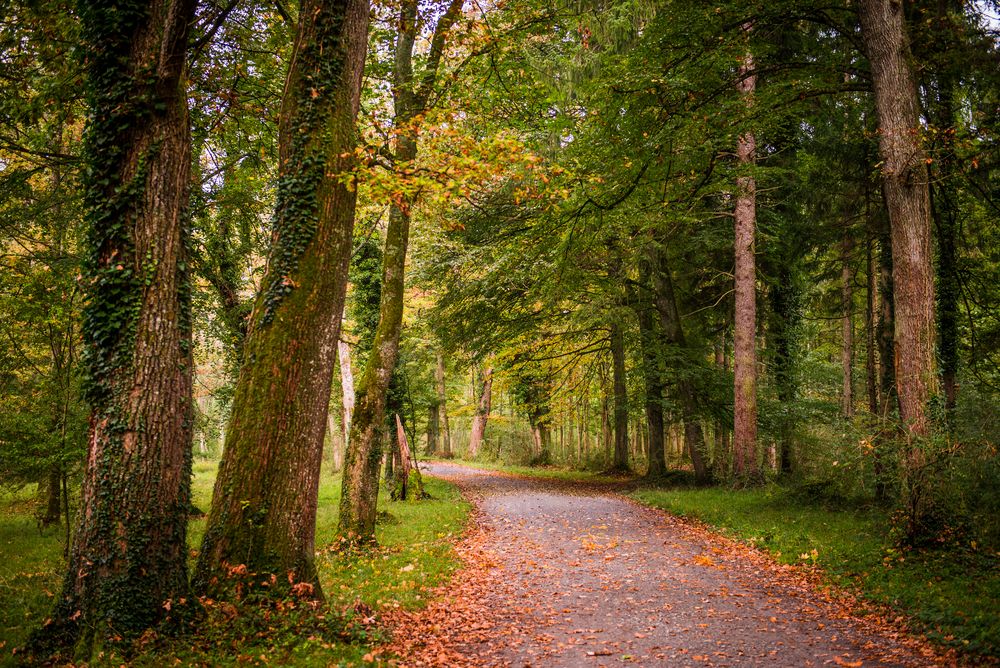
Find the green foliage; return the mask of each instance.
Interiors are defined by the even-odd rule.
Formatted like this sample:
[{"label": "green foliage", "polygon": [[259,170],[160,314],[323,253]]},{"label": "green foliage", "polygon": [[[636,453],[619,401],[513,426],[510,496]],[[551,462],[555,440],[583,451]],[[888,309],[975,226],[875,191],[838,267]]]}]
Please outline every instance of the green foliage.
[{"label": "green foliage", "polygon": [[381,238],[377,230],[373,228],[370,232],[359,229],[355,235],[349,276],[352,286],[349,299],[348,313],[353,323],[352,332],[357,341],[353,351],[356,368],[365,368],[378,324],[382,282],[382,257]]}]

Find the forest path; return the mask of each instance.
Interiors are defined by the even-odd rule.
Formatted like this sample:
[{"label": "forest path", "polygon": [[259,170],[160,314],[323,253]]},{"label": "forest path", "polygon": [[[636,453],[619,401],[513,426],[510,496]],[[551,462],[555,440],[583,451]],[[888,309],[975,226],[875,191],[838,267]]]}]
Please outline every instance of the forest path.
[{"label": "forest path", "polygon": [[845,605],[833,600],[800,570],[779,564],[751,548],[615,494],[614,487],[521,477],[444,463],[423,464],[426,473],[456,482],[477,507],[477,527],[457,546],[466,564],[424,612],[389,614],[395,640],[391,648],[409,666],[505,665],[546,667],[653,666],[929,666],[950,664],[927,647],[875,619],[853,617]]}]

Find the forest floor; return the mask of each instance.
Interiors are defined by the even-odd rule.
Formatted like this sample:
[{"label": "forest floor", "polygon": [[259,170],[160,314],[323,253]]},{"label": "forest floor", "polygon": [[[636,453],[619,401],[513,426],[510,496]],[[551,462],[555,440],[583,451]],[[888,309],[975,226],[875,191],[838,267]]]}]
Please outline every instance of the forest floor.
[{"label": "forest floor", "polygon": [[623,484],[533,478],[445,463],[429,463],[426,472],[458,484],[475,506],[476,523],[457,547],[465,565],[425,610],[389,612],[385,617],[395,640],[366,658],[377,660],[397,655],[406,666],[586,666],[637,665],[928,666],[956,664],[957,656],[940,650],[878,614],[858,615],[856,601],[847,593],[824,584],[815,570],[778,563],[766,553],[708,530],[701,525],[641,505],[621,495]]}]

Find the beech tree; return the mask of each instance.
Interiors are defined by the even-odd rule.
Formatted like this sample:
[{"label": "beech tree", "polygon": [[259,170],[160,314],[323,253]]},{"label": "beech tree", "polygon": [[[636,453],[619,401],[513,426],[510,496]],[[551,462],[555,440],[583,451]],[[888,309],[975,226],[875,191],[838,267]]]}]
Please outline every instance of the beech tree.
[{"label": "beech tree", "polygon": [[295,44],[286,82],[280,118],[279,182],[267,271],[254,306],[214,495],[195,575],[198,588],[207,591],[225,587],[226,568],[244,565],[252,572],[287,575],[310,586],[315,596],[322,596],[314,565],[315,519],[321,459],[353,238],[356,191],[344,179],[354,167],[355,126],[367,40],[369,7],[367,0],[306,0],[300,8]]}]

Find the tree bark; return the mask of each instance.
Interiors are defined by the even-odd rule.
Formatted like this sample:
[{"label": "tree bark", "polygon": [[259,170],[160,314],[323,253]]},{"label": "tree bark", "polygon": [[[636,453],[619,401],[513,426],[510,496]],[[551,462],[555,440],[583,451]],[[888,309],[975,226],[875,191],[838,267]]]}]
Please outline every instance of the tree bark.
[{"label": "tree bark", "polygon": [[473,421],[468,452],[468,458],[475,458],[478,454],[483,440],[491,409],[492,391],[492,379],[493,371],[490,367],[484,371],[482,387]]},{"label": "tree bark", "polygon": [[[756,450],[757,422],[756,301],[755,236],[756,214],[756,178],[744,172],[736,181],[735,227],[734,318],[734,424],[733,432],[734,474],[743,481],[755,481],[761,477]],[[747,106],[751,105],[756,83],[752,57],[748,54],[741,65],[738,89],[746,100]],[[755,163],[755,134],[746,131],[737,141],[737,155],[742,169],[746,170]]]},{"label": "tree bark", "polygon": [[311,585],[314,596],[322,597],[314,563],[316,510],[323,441],[345,297],[355,212],[356,190],[329,176],[351,171],[369,15],[368,0],[305,0],[300,9],[296,39],[285,86],[279,128],[280,156],[278,192],[267,271],[254,308],[245,349],[246,361],[239,377],[208,523],[196,569],[196,584],[202,592],[225,588],[226,567],[245,564],[251,573],[279,575],[279,582],[299,581]]},{"label": "tree bark", "polygon": [[450,430],[447,408],[447,393],[445,381],[445,368],[443,355],[438,352],[435,377],[436,390],[442,429],[441,432],[441,442],[442,448],[438,454],[443,457],[450,458],[453,456],[451,445]]},{"label": "tree bark", "polygon": [[50,621],[32,637],[31,649],[40,655],[75,645],[85,659],[104,641],[131,640],[169,615],[164,603],[188,595],[186,532],[190,502],[192,427],[192,357],[187,215],[191,162],[191,145],[185,87],[185,56],[194,3],[189,0],[154,0],[123,6],[110,2],[80,4],[80,17],[88,70],[87,99],[91,110],[85,133],[84,208],[89,250],[83,283],[89,294],[83,322],[90,413],[87,456],[78,521],[62,591]]},{"label": "tree bark", "polygon": [[902,422],[911,435],[923,435],[929,433],[928,401],[936,390],[934,347],[934,293],[931,248],[928,173],[920,138],[921,129],[917,93],[911,63],[912,57],[905,28],[903,6],[898,0],[862,0],[859,6],[863,40],[871,66],[876,105],[879,121],[879,144],[884,192],[889,214],[892,240],[895,330],[894,334],[896,383]]},{"label": "tree bark", "polygon": [[614,400],[614,461],[613,466],[614,470],[629,471],[628,424],[628,401],[626,381],[625,354],[624,334],[620,324],[614,321],[611,325],[611,339],[610,343],[612,356]]}]

